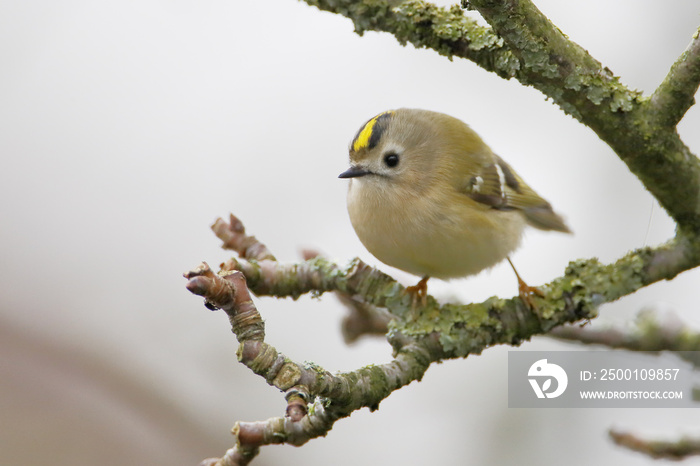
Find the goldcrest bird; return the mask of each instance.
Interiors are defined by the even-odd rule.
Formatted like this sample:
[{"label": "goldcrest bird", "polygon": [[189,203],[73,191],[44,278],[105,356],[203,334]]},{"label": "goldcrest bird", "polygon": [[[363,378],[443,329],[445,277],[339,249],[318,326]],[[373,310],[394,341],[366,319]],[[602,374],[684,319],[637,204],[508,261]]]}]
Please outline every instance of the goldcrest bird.
[{"label": "goldcrest bird", "polygon": [[[407,288],[410,293],[420,296],[425,304],[428,277],[447,279],[469,276],[491,267],[505,259],[519,246],[524,228],[529,225],[542,230],[571,232],[562,218],[554,212],[550,204],[527,185],[507,163],[493,152],[466,123],[445,114],[423,110],[402,108],[381,113],[364,124],[351,142],[349,150],[350,168],[338,176],[350,179],[347,200],[347,206],[352,225],[363,245],[383,263],[422,277],[417,286]],[[521,280],[516,271],[521,295],[534,291]]]}]

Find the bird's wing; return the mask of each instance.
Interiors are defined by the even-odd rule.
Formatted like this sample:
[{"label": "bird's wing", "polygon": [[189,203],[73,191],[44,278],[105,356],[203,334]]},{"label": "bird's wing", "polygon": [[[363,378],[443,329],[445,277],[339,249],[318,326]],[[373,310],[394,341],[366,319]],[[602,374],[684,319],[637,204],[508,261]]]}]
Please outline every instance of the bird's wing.
[{"label": "bird's wing", "polygon": [[490,162],[482,165],[478,173],[470,178],[467,182],[465,193],[474,200],[497,210],[517,210],[521,211],[530,225],[543,230],[552,230],[564,232],[570,232],[570,230],[559,215],[554,212],[550,204],[527,185],[513,169],[502,159],[494,154]]}]

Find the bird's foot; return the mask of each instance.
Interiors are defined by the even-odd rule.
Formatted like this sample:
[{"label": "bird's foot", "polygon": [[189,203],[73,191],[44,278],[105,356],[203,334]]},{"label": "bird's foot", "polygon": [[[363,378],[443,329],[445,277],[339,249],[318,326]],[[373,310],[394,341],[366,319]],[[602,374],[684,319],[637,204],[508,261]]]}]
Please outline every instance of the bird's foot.
[{"label": "bird's foot", "polygon": [[421,304],[424,307],[427,303],[427,283],[430,277],[424,276],[415,286],[409,286],[405,288],[406,293],[410,295],[412,300],[412,309],[415,309],[419,299]]},{"label": "bird's foot", "polygon": [[537,306],[533,300],[533,296],[537,296],[541,298],[545,296],[543,292],[539,289],[535,287],[529,286],[520,276],[514,266],[509,257],[507,259],[513,270],[515,274],[518,281],[519,296],[522,301],[527,305],[529,309],[533,311],[539,315]]},{"label": "bird's foot", "polygon": [[526,284],[523,280],[518,277],[519,287],[519,296],[522,301],[532,310],[536,312],[538,308],[533,300],[533,296],[537,296],[542,298],[546,295],[542,292],[539,288],[530,286]]}]

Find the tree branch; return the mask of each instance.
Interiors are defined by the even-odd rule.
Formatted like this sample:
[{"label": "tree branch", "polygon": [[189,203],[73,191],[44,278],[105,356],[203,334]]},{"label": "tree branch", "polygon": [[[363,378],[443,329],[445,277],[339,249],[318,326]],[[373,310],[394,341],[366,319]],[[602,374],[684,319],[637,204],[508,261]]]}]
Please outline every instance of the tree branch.
[{"label": "tree branch", "polygon": [[700,439],[694,438],[685,438],[675,441],[647,440],[640,438],[634,434],[610,430],[609,435],[616,444],[627,448],[631,450],[643,453],[656,459],[662,459],[681,460],[694,455],[700,455]]},{"label": "tree branch", "polygon": [[[230,465],[246,465],[257,453],[260,446],[281,443],[301,445],[313,438],[325,435],[338,419],[349,416],[352,412],[363,407],[376,409],[381,401],[395,390],[415,380],[419,380],[432,362],[443,357],[436,340],[426,339],[419,344],[409,337],[394,338],[395,358],[387,364],[368,366],[357,370],[334,375],[319,366],[310,363],[302,364],[289,360],[274,347],[264,342],[264,327],[262,319],[250,297],[243,273],[234,270],[215,275],[207,264],[202,264],[184,275],[188,279],[187,290],[204,297],[209,309],[223,309],[228,316],[234,333],[239,341],[238,360],[273,386],[285,392],[288,404],[286,415],[260,422],[237,422],[233,430],[238,443],[222,459],[206,460],[209,464]],[[245,241],[245,230],[235,225],[228,230],[237,232],[238,238],[228,238],[234,241]],[[308,409],[309,400],[315,400]]]},{"label": "tree branch", "polygon": [[228,223],[221,219],[217,219],[211,227],[215,234],[223,243],[222,248],[235,251],[241,257],[250,260],[262,261],[265,260],[276,260],[274,256],[267,247],[253,236],[249,236],[245,234],[245,228],[242,222],[231,213]]},{"label": "tree branch", "polygon": [[639,94],[628,89],[609,70],[605,68],[584,49],[564,36],[562,32],[529,0],[504,1],[500,0],[469,0],[468,6],[478,11],[504,41],[509,50],[515,55],[519,63],[519,71],[515,76],[521,83],[535,87],[549,97],[565,111],[581,121],[590,113],[599,113],[602,108],[614,112],[631,110]]},{"label": "tree branch", "polygon": [[[204,297],[208,308],[225,310],[239,343],[238,360],[285,394],[288,403],[286,416],[255,423],[238,422],[234,430],[238,443],[219,464],[247,464],[261,446],[273,443],[300,445],[313,438],[327,434],[336,421],[363,407],[374,408],[393,391],[415,380],[419,380],[432,362],[475,354],[497,344],[517,345],[534,335],[545,333],[560,324],[594,318],[599,305],[619,298],[653,282],[672,277],[700,261],[699,245],[681,236],[663,246],[633,251],[612,265],[602,265],[596,259],[571,262],[564,276],[542,287],[543,298],[536,298],[537,312],[533,312],[518,298],[507,300],[492,298],[482,303],[466,305],[445,304],[441,306],[430,296],[421,309],[413,309],[410,297],[402,286],[390,277],[356,259],[343,268],[320,257],[315,257],[298,264],[279,264],[263,244],[246,234],[242,222],[232,215],[228,224],[220,218],[213,226],[227,248],[231,244],[258,244],[255,248],[235,248],[250,259],[231,259],[222,264],[222,270],[216,275],[205,262],[186,274],[188,291]],[[334,375],[319,366],[291,361],[272,346],[264,342],[264,323],[249,293],[249,287],[255,294],[297,297],[304,293],[321,294],[328,291],[337,291],[369,306],[386,308],[393,318],[389,323],[388,339],[394,349],[394,361]],[[314,399],[311,409],[306,405]]]},{"label": "tree branch", "polygon": [[651,106],[657,114],[657,118],[660,123],[670,127],[675,127],[680,121],[688,110],[695,102],[695,95],[700,84],[700,28],[694,35],[689,45],[675,62],[664,80],[655,91],[651,97]]},{"label": "tree branch", "polygon": [[653,312],[647,311],[639,314],[634,329],[624,330],[616,328],[594,329],[589,327],[571,326],[563,326],[552,330],[548,335],[563,340],[594,345],[602,345],[610,348],[649,352],[673,351],[674,355],[691,363],[696,367],[700,367],[700,361],[698,357],[700,350],[700,334],[676,318],[669,317],[662,322]]},{"label": "tree branch", "polygon": [[509,299],[491,298],[485,302],[465,305],[448,304],[440,305],[430,296],[425,307],[411,310],[411,301],[404,288],[392,278],[356,259],[344,267],[318,257],[296,264],[284,264],[267,260],[260,262],[231,259],[222,264],[223,274],[237,269],[246,275],[248,287],[258,296],[296,297],[306,293],[321,294],[330,291],[339,291],[365,304],[386,309],[395,318],[389,325],[391,338],[398,334],[419,338],[433,338],[437,334],[442,345],[443,357],[462,357],[496,344],[516,344],[535,335],[544,333],[561,324],[595,318],[599,304],[616,300],[656,281],[673,278],[677,274],[700,264],[700,246],[694,238],[681,236],[657,248],[644,248],[633,251],[612,264],[604,265],[594,259],[580,260],[570,263],[563,277],[540,287],[544,294],[543,298],[534,298],[539,310],[535,314],[517,298]]},{"label": "tree branch", "polygon": [[429,48],[451,59],[455,57],[466,58],[473,61],[483,68],[507,79],[516,75],[519,64],[508,48],[503,46],[503,41],[489,28],[481,26],[474,20],[464,16],[458,5],[447,9],[417,0],[410,0],[402,2],[393,0],[304,0],[309,4],[322,10],[341,14],[353,20],[356,34],[362,35],[367,30],[382,31],[392,33],[402,45],[410,43],[417,48]]},{"label": "tree branch", "polygon": [[345,305],[349,312],[343,319],[341,326],[341,330],[346,344],[351,344],[358,340],[361,336],[368,335],[382,336],[386,334],[388,330],[388,325],[392,317],[386,310],[372,306],[362,302],[359,302],[342,293],[337,293],[338,300]]}]

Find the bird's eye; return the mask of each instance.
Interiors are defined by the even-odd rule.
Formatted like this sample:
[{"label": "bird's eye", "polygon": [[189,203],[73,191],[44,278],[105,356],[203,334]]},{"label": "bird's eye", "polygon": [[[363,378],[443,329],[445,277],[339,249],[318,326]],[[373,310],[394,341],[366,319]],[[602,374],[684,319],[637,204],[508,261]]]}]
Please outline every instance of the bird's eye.
[{"label": "bird's eye", "polygon": [[385,165],[388,167],[392,168],[397,166],[399,162],[399,155],[394,152],[390,152],[386,154],[385,153],[383,160]]}]

